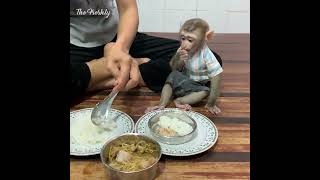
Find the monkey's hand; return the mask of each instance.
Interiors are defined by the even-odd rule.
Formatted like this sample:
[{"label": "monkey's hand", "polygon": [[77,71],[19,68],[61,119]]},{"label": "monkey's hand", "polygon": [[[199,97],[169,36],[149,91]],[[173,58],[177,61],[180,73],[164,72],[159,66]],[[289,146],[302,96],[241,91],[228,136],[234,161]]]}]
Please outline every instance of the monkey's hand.
[{"label": "monkey's hand", "polygon": [[219,108],[215,105],[212,107],[210,107],[207,105],[204,107],[215,116],[221,112],[220,108]]},{"label": "monkey's hand", "polygon": [[177,53],[179,57],[180,61],[184,61],[185,62],[189,59],[189,55],[187,51],[183,49],[180,48],[182,47],[180,47],[177,52]]},{"label": "monkey's hand", "polygon": [[159,106],[149,107],[145,110],[145,114],[146,113],[157,110],[162,110],[166,107],[162,105],[157,105]]}]

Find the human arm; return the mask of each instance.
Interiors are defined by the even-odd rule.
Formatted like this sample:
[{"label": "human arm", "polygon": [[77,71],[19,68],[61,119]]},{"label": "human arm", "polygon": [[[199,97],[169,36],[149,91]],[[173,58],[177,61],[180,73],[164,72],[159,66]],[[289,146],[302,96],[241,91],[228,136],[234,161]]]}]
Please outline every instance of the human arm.
[{"label": "human arm", "polygon": [[116,77],[118,84],[113,88],[119,90],[124,88],[128,82],[131,63],[132,59],[130,55],[128,54],[131,46],[136,34],[138,27],[139,20],[138,16],[138,12],[136,2],[136,0],[116,0],[119,14],[119,22],[116,42],[109,43],[105,46],[104,51],[104,56],[109,60],[109,65],[113,67],[112,70],[112,74]]},{"label": "human arm", "polygon": [[115,45],[125,52],[128,53],[136,34],[138,29],[139,21],[138,10],[136,0],[116,0],[119,14],[119,22],[118,26],[117,39]]},{"label": "human arm", "polygon": [[125,85],[125,90],[127,91],[138,86],[140,77],[139,75],[140,75],[139,71],[138,64],[134,59],[131,64],[130,75],[129,81],[128,82],[126,86]]}]

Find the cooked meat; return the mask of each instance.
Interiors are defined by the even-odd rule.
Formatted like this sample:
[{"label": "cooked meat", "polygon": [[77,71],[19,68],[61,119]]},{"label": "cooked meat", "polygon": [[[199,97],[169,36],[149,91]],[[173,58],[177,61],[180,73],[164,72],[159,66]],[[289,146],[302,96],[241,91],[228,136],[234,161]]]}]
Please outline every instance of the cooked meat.
[{"label": "cooked meat", "polygon": [[154,157],[151,157],[145,160],[142,160],[139,165],[140,165],[141,169],[142,167],[143,169],[148,167],[152,165],[156,160]]},{"label": "cooked meat", "polygon": [[129,153],[125,151],[121,150],[117,153],[116,161],[122,163],[130,161],[130,160],[132,157],[133,156]]},{"label": "cooked meat", "polygon": [[173,130],[169,128],[164,128],[160,127],[156,129],[156,132],[161,135],[164,136],[175,136],[176,135],[176,131]]}]

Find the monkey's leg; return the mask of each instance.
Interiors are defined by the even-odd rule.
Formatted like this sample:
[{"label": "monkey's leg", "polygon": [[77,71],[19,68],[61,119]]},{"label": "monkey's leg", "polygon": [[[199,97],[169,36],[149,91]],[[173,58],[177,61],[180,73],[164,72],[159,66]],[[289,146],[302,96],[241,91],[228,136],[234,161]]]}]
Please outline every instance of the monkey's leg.
[{"label": "monkey's leg", "polygon": [[163,87],[162,91],[161,96],[160,102],[158,106],[150,107],[146,109],[145,113],[155,110],[161,110],[165,108],[169,102],[171,98],[172,94],[172,89],[171,85],[166,83]]},{"label": "monkey's leg", "polygon": [[176,107],[187,111],[192,109],[193,108],[189,105],[191,104],[195,104],[199,102],[204,99],[204,98],[208,96],[209,92],[207,91],[200,91],[198,92],[194,92],[182,97],[180,97],[174,100]]},{"label": "monkey's leg", "polygon": [[161,95],[160,104],[160,106],[167,106],[167,105],[169,102],[172,96],[172,92],[173,92],[172,88],[170,84],[166,83],[163,87]]}]

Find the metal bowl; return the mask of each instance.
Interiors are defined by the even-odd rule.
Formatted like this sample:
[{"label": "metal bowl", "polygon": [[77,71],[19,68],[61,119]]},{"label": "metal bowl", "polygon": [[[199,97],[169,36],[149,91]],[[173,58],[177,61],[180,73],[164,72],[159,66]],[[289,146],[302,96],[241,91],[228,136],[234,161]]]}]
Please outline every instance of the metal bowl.
[{"label": "metal bowl", "polygon": [[[158,171],[158,163],[160,159],[162,154],[161,151],[161,147],[159,143],[153,139],[147,136],[135,133],[127,133],[113,138],[105,143],[101,150],[100,156],[102,162],[104,166],[106,177],[108,177],[108,179],[117,180],[150,180],[154,179],[157,175]],[[127,142],[138,140],[139,139],[147,141],[145,142],[150,142],[156,145],[156,149],[157,147],[159,149],[159,153],[157,157],[155,162],[150,166],[144,169],[137,171],[129,172],[125,171],[121,171],[117,169],[111,167],[108,162],[108,155],[112,144],[118,141],[122,141]]]},{"label": "metal bowl", "polygon": [[[182,110],[174,109],[175,110],[161,111],[160,111],[153,116],[148,122],[148,127],[150,132],[155,139],[160,142],[167,144],[180,144],[185,143],[189,141],[195,137],[197,133],[197,124],[195,120],[189,116],[183,111]],[[192,131],[189,133],[185,135],[179,136],[181,135],[169,136],[162,135],[156,132],[156,128],[159,127],[158,122],[159,121],[161,116],[167,116],[171,118],[175,117],[182,121],[186,122],[187,123],[192,127]]]}]

